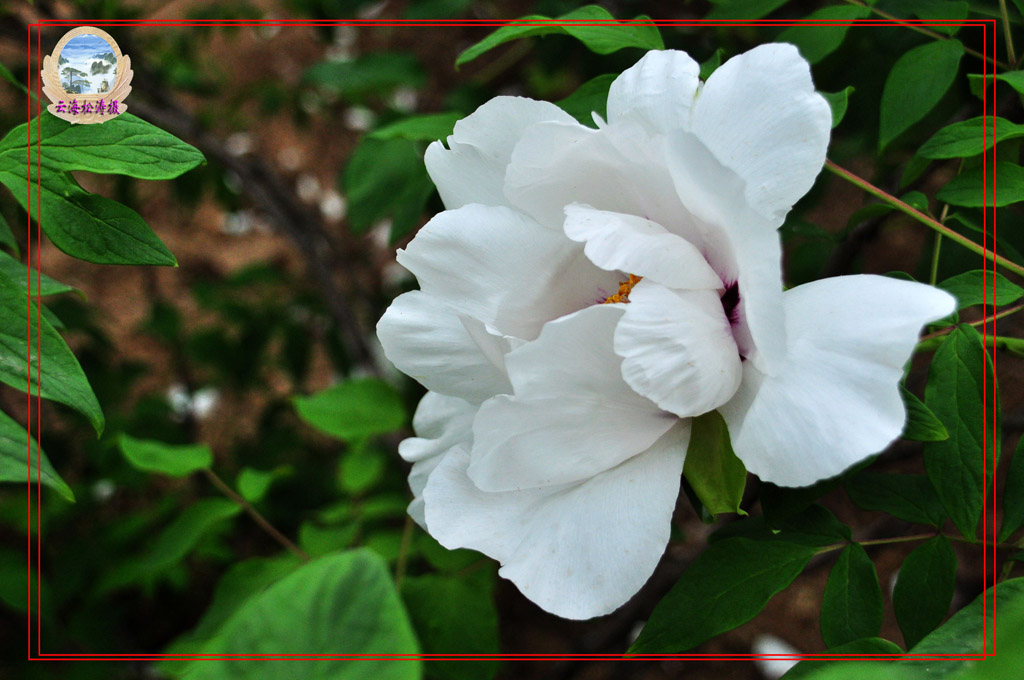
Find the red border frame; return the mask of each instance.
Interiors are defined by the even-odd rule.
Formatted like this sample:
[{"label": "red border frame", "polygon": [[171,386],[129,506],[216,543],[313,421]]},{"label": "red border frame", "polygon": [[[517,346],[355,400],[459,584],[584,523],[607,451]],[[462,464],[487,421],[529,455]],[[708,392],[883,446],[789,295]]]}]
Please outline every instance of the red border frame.
[{"label": "red border frame", "polygon": [[[45,653],[41,651],[41,508],[36,506],[35,548],[32,539],[33,492],[32,445],[30,437],[28,456],[28,609],[27,614],[28,660],[132,660],[141,661],[167,659],[427,659],[536,660],[559,659],[584,660],[628,659],[663,660],[745,660],[756,659],[783,660],[863,660],[908,659],[980,660],[995,655],[996,605],[996,545],[992,541],[991,582],[989,578],[988,550],[983,549],[983,654],[690,654],[413,654],[172,654],[150,653],[103,654]],[[41,29],[45,27],[94,25],[107,27],[150,25],[174,27],[195,26],[324,26],[336,25],[373,26],[499,26],[507,24],[544,25],[553,23],[587,25],[611,23],[603,20],[526,20],[502,21],[475,19],[453,20],[304,20],[300,19],[236,20],[198,19],[200,20],[42,20],[28,25],[28,88],[35,86],[37,97],[36,191],[37,213],[41,220],[41,124],[42,98],[40,74],[32,68],[42,68]],[[923,26],[946,25],[982,27],[984,56],[996,61],[997,19],[946,20],[882,19],[828,20],[731,20],[652,20],[658,26],[718,27],[725,26],[869,26],[884,25]],[[995,442],[996,413],[988,414],[987,371],[983,371],[983,468],[988,468],[989,427]],[[996,458],[992,456],[991,528],[988,521],[988,497],[983,495],[982,546],[989,542],[989,530],[996,536],[996,496],[994,489]],[[41,326],[40,276],[35,277],[37,385],[41,382]],[[983,247],[987,236],[988,215],[987,190],[989,159],[987,149],[983,150]],[[41,397],[37,392],[33,409],[30,354],[28,390],[28,433],[32,432],[33,414],[41,410]],[[992,215],[992,253],[996,252],[995,188],[995,146],[991,158],[993,198]],[[31,291],[33,234],[31,213],[28,218],[28,283]],[[32,149],[30,128],[28,132],[28,206],[32,201]],[[41,498],[40,456],[36,455],[35,496]],[[28,342],[31,349],[33,336],[32,301],[30,295],[28,307]],[[36,614],[32,609],[33,553],[36,557]],[[988,594],[991,589],[993,622],[991,639],[988,630]],[[41,425],[39,416],[35,419],[37,450],[41,450]],[[983,286],[987,287],[990,262],[983,259]],[[983,92],[983,116],[989,116],[989,101]],[[986,81],[989,74],[989,62],[983,59],[982,72]],[[37,219],[34,238],[41,243],[40,223]],[[987,298],[983,295],[983,317],[989,317]],[[27,119],[32,122],[32,100],[28,98]],[[32,61],[33,28],[36,42],[36,62]],[[36,248],[35,270],[40,271],[39,248]],[[986,325],[982,329],[984,347],[988,347]],[[987,146],[987,128],[983,126],[982,144]],[[36,622],[35,633],[36,650],[33,654],[33,618]],[[994,380],[991,387],[994,406],[997,386]],[[992,335],[996,338],[996,320],[992,319]],[[622,19],[618,23],[651,23]],[[993,77],[993,100],[995,96],[997,79]],[[983,484],[983,494],[989,494],[988,483]],[[992,352],[993,374],[997,358]],[[995,263],[991,263],[991,274],[995,274]]]}]

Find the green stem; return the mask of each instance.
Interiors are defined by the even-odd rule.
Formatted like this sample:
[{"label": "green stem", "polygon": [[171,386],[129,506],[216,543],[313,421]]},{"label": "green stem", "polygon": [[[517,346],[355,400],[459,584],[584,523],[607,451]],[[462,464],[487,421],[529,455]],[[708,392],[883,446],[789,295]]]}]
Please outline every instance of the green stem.
[{"label": "green stem", "polygon": [[396,588],[400,588],[406,571],[407,560],[413,532],[413,520],[407,512],[405,519],[401,541],[399,554],[396,562],[394,579]]},{"label": "green stem", "polygon": [[[937,40],[950,40],[951,38],[924,27],[909,23],[893,15],[878,9],[858,0],[844,0],[849,4],[865,8],[878,15],[902,26]],[[978,51],[964,45],[964,51],[969,54],[1000,67],[1005,70],[1014,70],[1011,66],[996,59],[991,58]]]},{"label": "green stem", "polygon": [[231,500],[240,506],[260,527],[285,548],[305,562],[310,560],[310,556],[289,539],[275,527],[245,499],[237,493],[214,472],[209,469],[204,469],[203,472],[209,481]]},{"label": "green stem", "polygon": [[917,210],[903,201],[877,187],[866,180],[839,166],[830,160],[826,160],[825,166],[827,169],[882,200],[953,241],[997,264],[1019,275],[1024,276],[1024,266],[1019,265],[991,251],[958,233],[931,217]]},{"label": "green stem", "polygon": [[1007,548],[1017,548],[1016,544],[1008,543],[993,543],[982,541],[974,541],[958,536],[951,535],[936,531],[935,532],[880,539],[872,539],[860,541],[845,541],[827,545],[818,549],[816,555],[841,549],[852,543],[857,543],[863,546],[886,545],[917,541],[926,540],[939,536],[943,536],[948,540],[986,547]]},{"label": "green stem", "polygon": [[[976,327],[981,326],[991,321],[1006,317],[1024,309],[1024,304],[1020,304],[1003,311],[976,321],[971,322],[968,324]],[[954,325],[933,332],[925,335],[920,338],[919,342],[923,342],[952,332],[958,326]]]},{"label": "green stem", "polygon": [[1006,44],[1007,56],[1012,63],[1017,63],[1017,60],[1012,39],[1010,22],[1005,0],[999,0],[1000,9]]},{"label": "green stem", "polygon": [[[937,284],[937,280],[942,240],[942,234],[936,234],[936,239],[933,247],[933,251],[929,282],[933,286]],[[944,203],[939,218],[939,222],[944,225],[948,215],[949,205]],[[962,170],[962,161],[960,166]]]},{"label": "green stem", "polygon": [[936,285],[937,281],[938,271],[942,241],[942,234],[937,233],[935,236],[935,240],[933,248],[932,259],[929,280],[930,285]]}]

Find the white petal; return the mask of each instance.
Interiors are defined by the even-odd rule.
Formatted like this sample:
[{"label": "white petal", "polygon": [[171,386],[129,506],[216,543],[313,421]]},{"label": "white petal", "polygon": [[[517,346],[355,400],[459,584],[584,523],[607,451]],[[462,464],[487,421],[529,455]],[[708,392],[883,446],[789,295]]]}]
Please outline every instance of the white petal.
[{"label": "white petal", "polygon": [[426,528],[422,495],[429,477],[445,455],[455,446],[470,447],[472,440],[472,421],[478,408],[461,399],[428,392],[420,401],[413,419],[413,427],[418,436],[405,439],[398,446],[399,454],[406,460],[414,463],[409,475],[408,482],[414,497],[408,509],[409,514],[421,527]]},{"label": "white petal", "polygon": [[406,249],[398,251],[397,260],[416,276],[424,293],[442,300],[462,313],[489,325],[503,334],[529,340],[535,338],[544,322],[593,304],[600,296],[600,291],[617,287],[615,275],[595,267],[584,255],[583,248],[560,233],[545,229],[525,215],[512,209],[471,204],[458,209],[442,212],[424,226]]},{"label": "white petal", "polygon": [[377,324],[377,332],[387,358],[400,370],[418,381],[430,390],[479,403],[497,394],[511,392],[511,386],[505,373],[502,358],[511,348],[509,340],[497,335],[475,332],[473,319],[461,319],[456,311],[439,300],[420,291],[412,291],[397,297]]},{"label": "white petal", "polygon": [[408,482],[414,497],[407,507],[407,511],[411,518],[423,529],[427,530],[425,515],[425,503],[422,495],[430,476],[442,460],[444,456],[436,456],[414,463],[409,475]]},{"label": "white petal", "polygon": [[793,45],[774,43],[759,46],[726,62],[711,75],[698,96],[692,112],[692,128],[724,165],[738,173],[746,181],[745,194],[749,202],[761,214],[781,220],[795,202],[809,190],[823,165],[831,129],[831,111],[825,99],[815,92],[808,64]]},{"label": "white petal", "polygon": [[428,392],[420,401],[413,418],[413,426],[416,436],[403,440],[398,447],[399,454],[407,461],[416,463],[443,454],[456,445],[462,444],[468,448],[471,444],[473,418],[478,410],[477,406],[458,398]]},{"label": "white petal", "polygon": [[452,135],[448,137],[448,150],[439,142],[432,143],[428,148],[424,158],[428,173],[436,186],[446,207],[452,209],[471,203],[480,203],[488,205],[506,205],[502,186],[506,169],[513,149],[527,127],[539,122],[550,121],[575,124],[574,119],[554,104],[520,97],[503,96],[494,98],[481,106],[471,115],[457,122]]},{"label": "white petal", "polygon": [[528,213],[545,227],[562,232],[565,206],[574,203],[586,204],[600,210],[645,217],[697,245],[699,234],[675,193],[672,180],[667,170],[663,140],[652,139],[639,124],[628,122],[595,130],[584,127],[545,123],[531,127],[514,150],[506,176],[505,192],[510,204]]},{"label": "white petal", "polygon": [[734,451],[750,471],[766,481],[785,486],[804,486],[837,474],[866,457],[881,451],[902,433],[906,413],[898,391],[903,365],[910,358],[922,325],[952,313],[956,303],[950,295],[930,286],[878,276],[860,275],[825,279],[795,287],[784,294],[789,350],[786,362],[775,376],[767,377],[749,365],[744,366],[743,383],[733,400],[719,409],[728,423]]},{"label": "white petal", "polygon": [[781,242],[776,230],[779,224],[755,212],[746,200],[740,198],[744,190],[744,182],[737,174],[722,164],[699,138],[690,133],[676,132],[668,137],[668,161],[676,192],[688,210],[700,221],[706,233],[704,252],[726,283],[738,282],[740,295],[739,322],[736,334],[743,355],[763,371],[770,373],[784,359],[786,344],[782,305]]},{"label": "white petal", "polygon": [[675,291],[644,280],[633,288],[625,312],[614,333],[614,350],[622,358],[622,377],[638,393],[652,400],[661,408],[683,417],[696,416],[714,409],[729,400],[738,388],[742,375],[740,356],[718,294],[714,291]]},{"label": "white petal", "polygon": [[689,128],[690,111],[696,97],[699,84],[700,66],[684,52],[669,50],[649,51],[639,62],[615,79],[609,89],[607,111],[609,123],[614,124],[624,120],[638,120],[653,131],[667,131],[678,128]]},{"label": "white petal", "polygon": [[547,324],[538,339],[510,353],[507,362],[516,397],[500,396],[483,403],[473,425],[474,444],[469,475],[481,490],[504,491],[574,482],[591,477],[648,448],[678,420],[631,390],[622,380],[620,372],[621,359],[612,352],[612,334],[622,311],[601,304]]},{"label": "white petal", "polygon": [[585,255],[601,269],[635,274],[675,289],[722,289],[722,282],[697,248],[681,237],[671,233],[655,222],[636,216],[597,210],[585,205],[573,204],[565,208],[566,218],[564,228],[568,237],[585,245]]},{"label": "white petal", "polygon": [[524,595],[549,612],[571,619],[586,619],[612,612],[636,593],[652,573],[667,545],[689,433],[688,425],[680,422],[648,450],[582,483],[548,488],[494,493],[478,490],[466,474],[469,456],[458,449],[444,459],[429,480],[425,493],[427,521],[433,536],[448,548],[466,547],[478,550],[502,562],[500,575],[513,581]]}]

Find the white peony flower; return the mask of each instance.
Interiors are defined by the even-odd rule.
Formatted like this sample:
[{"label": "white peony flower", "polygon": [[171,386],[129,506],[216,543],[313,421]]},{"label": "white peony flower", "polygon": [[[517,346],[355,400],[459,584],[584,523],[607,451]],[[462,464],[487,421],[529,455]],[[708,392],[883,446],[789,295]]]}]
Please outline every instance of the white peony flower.
[{"label": "white peony flower", "polygon": [[566,618],[587,618],[611,612],[635,594],[651,574],[665,549],[688,442],[690,418],[717,409],[727,422],[734,450],[750,471],[778,485],[801,486],[832,476],[886,446],[902,432],[905,416],[897,385],[923,324],[953,311],[953,297],[929,286],[876,276],[851,276],[817,281],[782,292],[779,228],[794,202],[810,189],[824,162],[831,121],[829,106],[813,88],[808,65],[791,45],[771,44],[731,59],[701,84],[698,65],[682,51],[651,52],[614,81],[608,96],[608,120],[588,129],[549,102],[497,97],[457,124],[446,148],[438,141],[428,148],[425,163],[448,209],[431,220],[397,258],[418,279],[421,289],[398,297],[377,326],[387,358],[429,390],[413,419],[418,436],[402,442],[399,453],[411,462],[412,516],[446,547],[476,549],[502,562],[500,573],[542,608]]}]

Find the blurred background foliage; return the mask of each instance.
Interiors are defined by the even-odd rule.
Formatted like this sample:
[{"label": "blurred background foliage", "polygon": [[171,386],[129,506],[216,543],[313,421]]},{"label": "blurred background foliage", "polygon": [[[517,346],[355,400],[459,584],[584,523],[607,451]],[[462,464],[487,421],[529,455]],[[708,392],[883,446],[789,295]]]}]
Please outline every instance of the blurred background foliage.
[{"label": "blurred background foliage", "polygon": [[[217,651],[225,636],[252,634],[248,621],[275,619],[273,651],[302,653],[345,636],[346,602],[379,624],[359,649],[383,652],[617,653],[627,648],[659,598],[706,546],[708,509],[682,495],[671,546],[648,588],[620,613],[592,622],[567,622],[541,612],[496,576],[496,564],[473,552],[445,550],[406,518],[407,467],[394,452],[423,390],[383,361],[371,329],[392,298],[415,284],[394,262],[393,253],[442,205],[421,163],[426,144],[449,133],[455,121],[498,93],[552,100],[589,125],[613,77],[641,57],[642,46],[609,51],[560,30],[466,53],[495,30],[493,26],[319,25],[108,27],[136,71],[129,111],[202,151],[207,162],[169,181],[75,172],[82,186],[138,211],[177,259],[178,268],[89,264],[69,257],[46,240],[37,245],[44,273],[77,290],[47,297],[45,305],[88,377],[107,422],[99,438],[86,418],[65,406],[43,403],[42,445],[71,494],[44,488],[40,512],[42,587],[40,631],[44,652],[105,653]],[[944,209],[936,192],[981,167],[979,153],[929,151],[925,143],[944,125],[981,116],[982,61],[970,53],[947,55],[938,39],[898,25],[861,27],[687,26],[635,29],[635,43],[687,50],[709,73],[726,58],[769,40],[795,41],[812,62],[815,81],[839,118],[828,157],[976,242],[987,217],[968,200]],[[644,662],[624,668],[608,662],[408,662],[368,668],[198,664],[176,661],[18,663],[26,648],[26,490],[17,484],[0,486],[1,676],[24,678],[285,677],[570,678],[775,677],[750,661]],[[296,0],[206,3],[183,0],[160,5],[132,0],[35,1],[0,6],[0,58],[15,82],[1,81],[0,132],[24,123],[26,59],[26,25],[47,17],[82,23],[103,19],[509,19],[531,14],[559,17],[580,7],[565,0],[490,2],[470,0]],[[905,271],[919,280],[941,281],[982,267],[980,256],[949,242],[936,249],[932,232],[838,177],[825,173],[782,227],[787,286],[841,273]],[[621,1],[600,3],[614,18],[935,18],[1003,17],[1004,3],[993,1],[877,0],[873,11],[859,2],[759,0]],[[797,581],[752,621],[695,648],[698,653],[749,653],[774,635],[799,653],[826,649],[818,619],[830,563],[814,559]],[[789,494],[752,481],[742,503],[787,521],[819,500],[863,539],[897,535],[915,523],[942,523],[946,516],[903,517],[862,480]],[[1024,425],[1018,343],[998,347],[1004,449],[1012,450]],[[921,114],[888,121],[881,113],[893,65],[922,48],[897,90],[907,94],[926,76]],[[953,612],[982,592],[982,546],[955,544]],[[19,198],[0,192],[0,241],[10,256],[24,259],[29,237]],[[902,440],[870,469],[874,473],[921,475],[921,444]],[[1018,204],[997,210],[999,252],[1019,264],[1024,247]],[[884,595],[912,547],[892,544],[871,552]],[[1020,121],[1020,80],[999,83],[996,114]],[[910,645],[932,629],[910,632],[887,605],[879,634]],[[13,420],[26,423],[25,395],[3,386],[0,404]],[[973,51],[985,49],[980,29],[935,26]],[[1016,128],[999,137],[998,159],[1020,162]],[[908,374],[907,389],[922,396],[928,361],[916,360]],[[1015,1],[1006,16],[1010,33],[1024,46],[1023,18]],[[315,617],[287,615],[290,602],[318,602]],[[43,28],[42,49],[46,53],[67,29]],[[1022,336],[1020,321],[1014,316],[999,323],[1000,334]],[[304,560],[323,556],[316,571],[289,580]],[[965,321],[982,318],[976,305],[962,312]],[[1013,59],[1000,38],[997,59]]]}]

